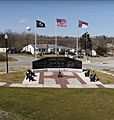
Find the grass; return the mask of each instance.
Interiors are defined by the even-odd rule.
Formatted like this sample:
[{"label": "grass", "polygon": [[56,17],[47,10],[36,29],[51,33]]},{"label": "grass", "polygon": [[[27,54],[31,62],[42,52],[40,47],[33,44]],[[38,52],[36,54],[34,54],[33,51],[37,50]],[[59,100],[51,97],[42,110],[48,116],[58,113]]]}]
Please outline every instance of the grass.
[{"label": "grass", "polygon": [[[99,71],[94,70],[94,73],[96,73],[96,78],[100,78],[98,79],[104,84],[114,84],[114,76],[109,75],[105,73],[103,73]],[[92,72],[91,71],[91,73],[92,73]]]},{"label": "grass", "polygon": [[1,120],[93,120],[91,119],[98,120],[113,120],[114,116],[114,90],[112,89],[54,89],[34,88],[14,88],[0,87],[0,110],[4,111],[9,114],[3,117],[5,118]]},{"label": "grass", "polygon": [[21,71],[16,71],[10,72],[10,70],[8,74],[6,73],[4,73],[0,74],[0,81],[5,82],[18,83],[22,83],[22,82],[24,79],[26,72],[25,70],[19,70]]}]

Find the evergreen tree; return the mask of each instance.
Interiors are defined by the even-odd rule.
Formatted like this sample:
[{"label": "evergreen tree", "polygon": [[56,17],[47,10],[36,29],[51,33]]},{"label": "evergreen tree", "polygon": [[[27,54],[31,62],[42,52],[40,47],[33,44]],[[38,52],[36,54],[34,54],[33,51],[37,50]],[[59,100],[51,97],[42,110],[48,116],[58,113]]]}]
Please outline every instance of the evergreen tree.
[{"label": "evergreen tree", "polygon": [[90,53],[92,49],[92,42],[89,34],[88,33],[87,31],[86,33],[84,33],[80,39],[80,41],[81,49],[85,49],[85,51],[86,55]]}]

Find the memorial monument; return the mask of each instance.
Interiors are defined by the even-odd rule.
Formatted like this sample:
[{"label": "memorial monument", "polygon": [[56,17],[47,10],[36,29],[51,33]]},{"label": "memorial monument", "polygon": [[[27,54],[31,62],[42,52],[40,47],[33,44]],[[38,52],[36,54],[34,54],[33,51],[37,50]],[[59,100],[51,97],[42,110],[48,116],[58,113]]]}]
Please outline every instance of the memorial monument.
[{"label": "memorial monument", "polygon": [[46,58],[42,58],[38,60],[33,61],[32,64],[32,69],[36,69],[51,68],[71,68],[78,69],[82,69],[82,61],[76,60],[71,58],[65,57],[44,57]]}]

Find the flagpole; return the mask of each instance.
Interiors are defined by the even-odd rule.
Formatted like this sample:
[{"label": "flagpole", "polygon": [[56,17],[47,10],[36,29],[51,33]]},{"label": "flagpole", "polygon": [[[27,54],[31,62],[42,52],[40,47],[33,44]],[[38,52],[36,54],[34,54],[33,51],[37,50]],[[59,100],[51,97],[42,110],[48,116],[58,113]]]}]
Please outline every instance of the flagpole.
[{"label": "flagpole", "polygon": [[56,21],[55,22],[55,56],[57,56],[57,32]]},{"label": "flagpole", "polygon": [[37,44],[37,40],[36,29],[36,19],[35,22],[35,51],[34,49],[35,56],[35,60],[37,58],[36,51]]},{"label": "flagpole", "polygon": [[76,43],[76,47],[77,57],[78,59],[78,27],[77,30],[77,36]]},{"label": "flagpole", "polygon": [[86,50],[87,58],[87,62],[89,62],[89,58],[87,48],[87,33],[88,33],[86,28]]}]

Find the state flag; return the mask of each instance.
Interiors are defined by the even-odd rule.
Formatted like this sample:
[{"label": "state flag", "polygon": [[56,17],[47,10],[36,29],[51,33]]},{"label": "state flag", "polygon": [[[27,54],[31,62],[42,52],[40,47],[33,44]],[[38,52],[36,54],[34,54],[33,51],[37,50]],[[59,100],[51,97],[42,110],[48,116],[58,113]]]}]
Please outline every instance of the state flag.
[{"label": "state flag", "polygon": [[57,26],[62,27],[67,27],[67,24],[66,19],[57,19]]},{"label": "state flag", "polygon": [[87,28],[88,26],[88,22],[87,22],[80,20],[79,19],[78,26],[80,28]]},{"label": "state flag", "polygon": [[36,27],[42,27],[40,28],[45,27],[46,27],[44,22],[40,21],[41,20],[36,20]]}]

